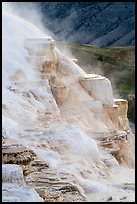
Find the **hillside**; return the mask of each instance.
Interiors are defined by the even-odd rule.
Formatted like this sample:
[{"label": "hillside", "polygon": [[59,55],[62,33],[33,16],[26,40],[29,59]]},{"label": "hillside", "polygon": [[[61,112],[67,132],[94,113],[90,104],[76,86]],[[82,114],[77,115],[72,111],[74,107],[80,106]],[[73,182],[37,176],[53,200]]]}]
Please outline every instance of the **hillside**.
[{"label": "hillside", "polygon": [[117,46],[133,45],[135,38],[135,4],[132,2],[102,2],[76,2],[74,3],[70,2],[52,3],[41,5],[43,14],[44,12],[44,17],[50,19],[47,22],[46,26],[51,30],[57,35],[59,39],[63,40],[67,40],[71,42],[77,42],[82,43],[93,44],[101,46]]},{"label": "hillside", "polygon": [[61,50],[72,58],[77,58],[78,60],[78,64],[88,73],[93,73],[102,74],[107,77],[111,80],[113,89],[113,93],[115,97],[119,97],[127,99],[129,101],[129,105],[128,116],[131,121],[135,121],[135,95],[134,97],[135,91],[135,47],[133,46],[121,47],[101,47],[89,45],[82,45],[74,43],[67,43],[59,41],[58,40],[57,45]]},{"label": "hillside", "polygon": [[102,46],[126,46],[135,44],[135,2],[38,2],[34,3],[30,2],[25,3],[23,2],[12,2],[13,9],[15,7],[16,12],[24,18],[31,20],[35,24],[40,25],[35,18],[33,20],[33,15],[28,15],[35,9],[36,12],[42,14],[41,19],[44,27],[49,30],[53,32],[53,36],[55,40],[64,40],[70,42],[75,42],[85,44],[92,44]]}]

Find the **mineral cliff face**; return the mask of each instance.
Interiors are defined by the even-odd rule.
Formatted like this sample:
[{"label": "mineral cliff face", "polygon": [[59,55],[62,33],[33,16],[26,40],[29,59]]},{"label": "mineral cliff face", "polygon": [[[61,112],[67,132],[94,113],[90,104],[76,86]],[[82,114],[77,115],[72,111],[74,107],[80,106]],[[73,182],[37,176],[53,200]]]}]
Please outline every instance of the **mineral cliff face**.
[{"label": "mineral cliff face", "polygon": [[[33,187],[44,201],[93,201],[107,201],[112,200],[123,201],[134,201],[134,137],[129,127],[127,115],[128,101],[121,99],[114,99],[111,84],[108,78],[94,74],[87,74],[76,64],[74,60],[70,59],[57,49],[54,41],[51,37],[47,37],[40,31],[37,28],[16,16],[3,12],[3,19],[3,87],[2,107],[3,119],[2,123],[3,135],[3,169],[4,182],[3,193],[3,202],[13,201],[11,194],[14,193],[14,200],[19,201],[22,199],[17,191],[18,186],[14,183],[12,178],[19,180],[17,174],[11,175],[7,172],[19,170],[17,164],[22,167],[25,180],[29,186]],[[32,201],[40,200],[34,192],[31,193]],[[12,190],[8,189],[8,177],[12,186]],[[26,189],[20,188],[22,194],[26,195]],[[9,33],[15,34],[10,38]],[[33,199],[36,195],[37,199]]]}]

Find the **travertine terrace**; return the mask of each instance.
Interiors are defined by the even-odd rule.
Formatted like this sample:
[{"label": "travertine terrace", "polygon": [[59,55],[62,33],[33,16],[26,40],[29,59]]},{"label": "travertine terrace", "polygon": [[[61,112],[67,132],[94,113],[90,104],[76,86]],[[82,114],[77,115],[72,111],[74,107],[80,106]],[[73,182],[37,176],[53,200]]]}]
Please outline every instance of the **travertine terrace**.
[{"label": "travertine terrace", "polygon": [[[102,76],[94,74],[87,74],[78,66],[77,61],[66,56],[56,48],[56,44],[52,37],[47,36],[32,25],[20,18],[5,12],[3,16],[3,89],[2,106],[3,122],[2,126],[3,130],[3,183],[3,201],[8,202],[15,202],[21,200],[20,194],[26,194],[26,188],[31,189],[30,194],[33,202],[50,201],[68,201],[72,202],[76,201],[107,202],[134,202],[134,136],[129,127],[127,115],[128,103],[125,99],[113,99],[113,92],[110,80]],[[25,187],[19,187],[13,181],[24,179]],[[8,188],[9,182],[12,190],[8,190],[9,193],[5,194],[5,192]],[[4,145],[8,147],[5,153]],[[19,157],[21,147],[22,157]],[[23,158],[25,163],[19,162]],[[13,170],[18,173],[9,173]],[[9,32],[14,35],[9,37]],[[17,188],[19,192],[16,192]],[[20,166],[22,167],[22,172]]]}]

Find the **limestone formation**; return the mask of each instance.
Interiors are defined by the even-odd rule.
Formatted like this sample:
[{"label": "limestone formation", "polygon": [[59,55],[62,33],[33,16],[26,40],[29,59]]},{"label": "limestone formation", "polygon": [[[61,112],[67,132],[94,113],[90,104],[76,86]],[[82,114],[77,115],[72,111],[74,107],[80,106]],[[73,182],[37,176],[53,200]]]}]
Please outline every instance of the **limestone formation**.
[{"label": "limestone formation", "polygon": [[127,131],[129,130],[129,125],[127,115],[128,105],[128,101],[123,99],[114,99],[115,104],[118,105],[119,109],[118,113],[119,127],[121,129]]},{"label": "limestone formation", "polygon": [[80,80],[80,84],[84,87],[84,89],[88,91],[88,92],[95,100],[99,100],[100,101],[104,104],[109,105],[113,105],[114,103],[112,90],[111,83],[108,79],[102,76],[94,74],[87,74],[86,76],[80,77],[79,82]]},{"label": "limestone formation", "polygon": [[46,202],[62,201],[66,202],[68,201],[72,202],[72,201],[76,202],[79,201],[81,202],[85,200],[85,199],[82,194],[81,196],[81,191],[77,185],[75,183],[74,178],[70,174],[63,172],[57,172],[53,169],[48,166],[46,162],[38,160],[35,160],[31,162],[29,166],[29,170],[30,174],[29,175],[25,177],[25,182],[26,180],[27,184],[35,188],[35,189],[38,193],[44,200]]},{"label": "limestone formation", "polygon": [[64,86],[54,86],[54,84],[51,88],[54,98],[55,98],[58,105],[61,105],[68,97],[69,90],[68,87]]},{"label": "limestone formation", "polygon": [[[123,183],[130,180],[134,182],[133,174],[128,178],[131,169],[121,167],[125,165],[132,167],[131,157],[134,153],[131,148],[134,144],[128,124],[127,113],[127,101],[119,99],[114,100],[111,82],[106,77],[94,74],[87,74],[77,65],[77,61],[66,56],[55,47],[55,42],[51,37],[47,37],[36,28],[24,20],[13,15],[7,14],[4,18],[8,23],[6,21],[3,31],[4,50],[3,71],[3,88],[2,92],[3,130],[2,148],[3,178],[3,202],[31,201],[32,202],[49,202],[57,201],[66,202],[89,201],[102,200],[98,195],[103,192],[107,200],[108,196],[113,194],[113,183]],[[122,195],[131,193],[133,201],[133,192],[122,189]],[[7,144],[7,138],[12,140],[15,137],[15,142],[11,141]],[[117,187],[114,192],[119,193],[120,189]],[[124,169],[127,174],[122,174]],[[115,176],[118,171],[120,176]],[[107,195],[110,189],[111,194]],[[32,151],[28,149],[31,146]],[[10,31],[12,37],[9,36]],[[41,199],[38,194],[43,198]]]},{"label": "limestone formation", "polygon": [[112,124],[114,124],[114,129],[118,129],[119,127],[118,123],[119,123],[118,117],[119,113],[119,106],[117,105],[103,105],[103,111],[105,116],[105,120],[107,124],[108,120],[111,120]]},{"label": "limestone formation", "polygon": [[49,83],[51,87],[51,89],[53,96],[55,99],[58,105],[60,105],[68,98],[69,94],[69,88],[64,84],[66,83],[64,83],[60,80],[58,80],[55,76],[51,76],[50,81],[49,79]]},{"label": "limestone formation", "polygon": [[29,164],[33,159],[34,161],[34,157],[36,157],[36,154],[32,151],[29,150],[25,147],[21,145],[17,144],[12,144],[6,145],[8,144],[3,144],[2,149],[2,163],[7,164],[18,164],[25,165]]},{"label": "limestone formation", "polygon": [[120,164],[126,165],[127,166],[129,162],[128,160],[127,162],[127,155],[130,150],[129,147],[130,149],[127,138],[127,134],[126,133],[122,133],[124,134],[121,134],[114,136],[110,138],[106,137],[107,138],[102,138],[101,141],[100,145],[104,148],[108,150],[116,159],[119,163]]}]

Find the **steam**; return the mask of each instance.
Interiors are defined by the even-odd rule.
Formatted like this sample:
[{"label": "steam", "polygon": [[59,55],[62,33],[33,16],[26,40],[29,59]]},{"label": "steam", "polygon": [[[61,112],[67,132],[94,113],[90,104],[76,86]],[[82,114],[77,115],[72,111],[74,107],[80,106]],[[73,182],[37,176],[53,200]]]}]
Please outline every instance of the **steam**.
[{"label": "steam", "polygon": [[3,12],[6,12],[20,17],[31,23],[41,30],[45,35],[46,36],[53,36],[54,34],[48,29],[47,29],[43,23],[42,19],[42,15],[40,9],[38,9],[37,4],[34,2],[19,2],[21,3],[15,2],[2,2],[2,8]]},{"label": "steam", "polygon": [[[21,3],[13,2],[4,2],[2,5],[3,11],[7,11],[7,12],[18,16],[24,19],[29,22],[30,22],[41,30],[45,35],[46,36],[52,36],[56,41],[57,36],[52,31],[48,29],[45,25],[49,23],[50,20],[44,17],[44,21],[43,22],[43,17],[39,4],[36,3],[38,2],[19,2]],[[72,49],[71,46],[65,46],[65,44],[63,43],[57,43],[57,47],[67,56],[71,59],[75,59],[75,58],[79,60],[80,58],[80,64],[83,69],[90,70],[85,72],[90,73],[95,73],[100,75],[104,75],[104,74],[101,63],[100,62],[96,62],[94,65],[92,62],[92,65],[86,61],[86,66],[85,64],[84,53],[83,56],[80,54],[78,55],[77,51]],[[60,29],[62,34],[61,35],[61,36],[65,36],[65,32],[67,34],[67,28],[65,25],[71,25],[71,30],[74,26],[74,20],[77,14],[76,13],[75,7],[73,7],[68,10],[68,14],[66,18],[63,19],[62,24]],[[60,26],[58,20],[54,19],[54,27],[56,31]],[[66,36],[68,37],[74,42],[76,38],[74,37],[76,36]],[[64,31],[63,29],[64,25],[66,28]],[[59,40],[59,35],[58,38]],[[81,62],[83,61],[84,63]]]}]

